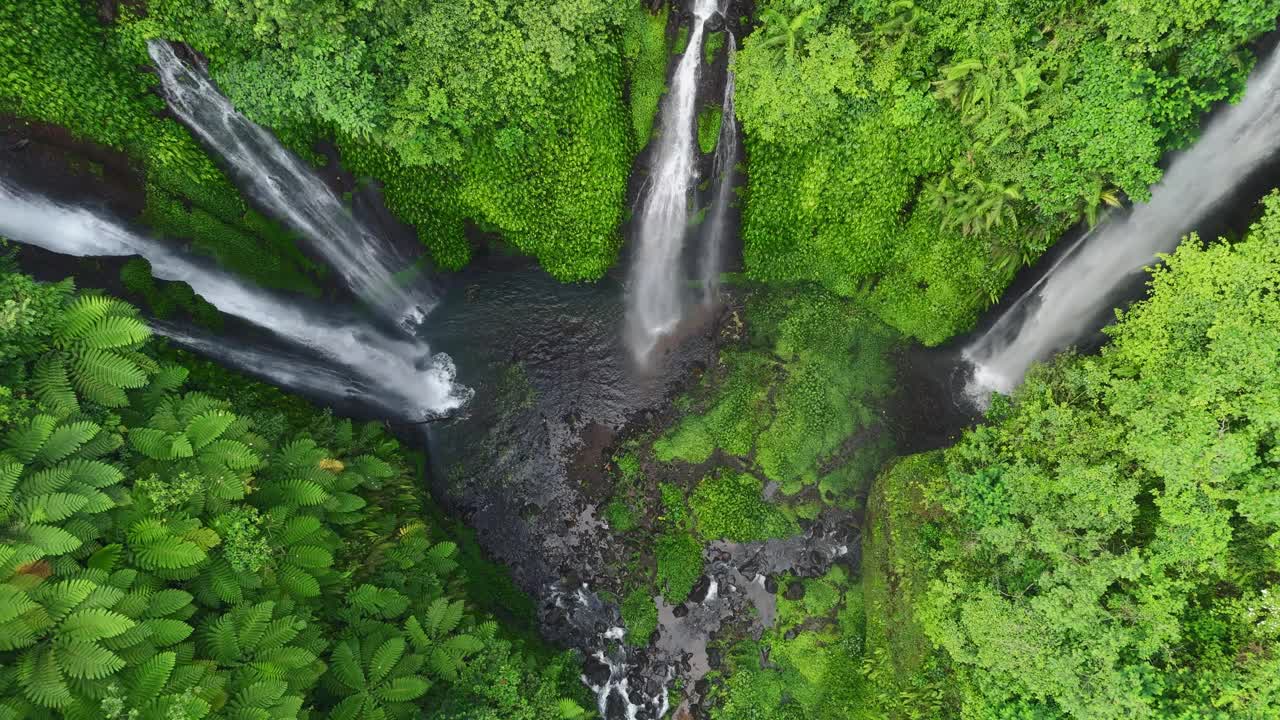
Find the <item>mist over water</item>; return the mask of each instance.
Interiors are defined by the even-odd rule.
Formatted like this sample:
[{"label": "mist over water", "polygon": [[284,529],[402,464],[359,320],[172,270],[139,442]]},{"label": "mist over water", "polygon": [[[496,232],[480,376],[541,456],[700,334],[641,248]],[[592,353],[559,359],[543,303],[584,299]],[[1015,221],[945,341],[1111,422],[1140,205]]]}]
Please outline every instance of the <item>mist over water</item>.
[{"label": "mist over water", "polygon": [[707,21],[719,11],[718,0],[694,0],[694,18],[685,51],[676,68],[662,107],[662,133],[655,150],[653,170],[642,193],[636,248],[629,274],[627,296],[627,339],[635,358],[644,363],[660,338],[674,330],[685,311],[684,278],[681,261],[690,219],[691,194],[698,181],[695,144],[698,79],[703,61],[702,45]]},{"label": "mist over water", "polygon": [[1248,175],[1280,151],[1280,53],[1275,52],[1251,74],[1243,99],[1213,119],[1193,147],[1176,156],[1147,203],[1136,205],[1127,213],[1114,215],[1079,239],[1055,265],[981,336],[962,352],[974,366],[974,374],[966,393],[978,404],[985,404],[992,391],[1007,393],[1016,388],[1033,362],[1042,361],[1097,329],[1116,300],[1115,293],[1160,254],[1172,251],[1182,238],[1248,179]]},{"label": "mist over water", "polygon": [[730,32],[725,32],[728,36],[727,46],[728,64],[722,108],[722,120],[714,158],[713,171],[717,179],[717,186],[708,221],[699,274],[702,281],[703,304],[713,305],[718,295],[723,258],[723,246],[728,227],[729,213],[734,194],[734,177],[739,155],[738,131],[734,104],[735,86],[733,63],[736,56],[736,37]]},{"label": "mist over water", "polygon": [[[0,233],[14,240],[60,254],[78,257],[143,257],[151,263],[153,276],[165,280],[187,282],[193,290],[221,311],[261,327],[310,355],[313,366],[329,366],[328,383],[333,377],[348,378],[332,388],[361,387],[365,401],[377,404],[393,415],[416,420],[442,415],[462,406],[469,398],[469,390],[456,386],[453,363],[446,354],[431,354],[425,342],[391,337],[361,323],[349,314],[277,295],[245,283],[198,260],[183,255],[104,216],[82,207],[67,206],[20,190],[0,180]],[[272,367],[282,362],[263,349],[255,362],[250,362],[249,350],[224,339],[191,346],[202,353],[269,377],[281,378],[281,385],[305,391],[320,381],[317,373],[300,366],[293,373],[297,378],[314,377],[316,381],[302,387],[282,381],[288,374]],[[181,343],[178,331],[171,328],[168,334]]]},{"label": "mist over water", "polygon": [[176,116],[225,161],[238,185],[277,218],[294,230],[343,280],[355,294],[408,332],[421,323],[437,301],[425,284],[406,289],[395,284],[393,276],[411,264],[389,241],[357,221],[334,193],[308,165],[283,146],[273,135],[238,112],[203,71],[184,62],[166,40],[148,41],[148,51],[159,72],[165,99]]}]

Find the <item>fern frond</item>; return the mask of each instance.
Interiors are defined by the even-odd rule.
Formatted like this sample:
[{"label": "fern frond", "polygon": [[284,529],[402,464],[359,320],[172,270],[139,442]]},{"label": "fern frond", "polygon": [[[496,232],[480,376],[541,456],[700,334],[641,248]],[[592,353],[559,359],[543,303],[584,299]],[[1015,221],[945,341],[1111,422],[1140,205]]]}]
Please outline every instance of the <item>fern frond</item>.
[{"label": "fern frond", "polygon": [[38,523],[49,522],[56,522],[66,519],[83,509],[88,503],[88,499],[78,494],[60,493],[52,493],[30,497],[24,500],[19,507],[18,513],[25,521]]},{"label": "fern frond", "polygon": [[61,316],[59,327],[54,331],[53,338],[58,344],[65,346],[84,337],[98,321],[104,318],[118,306],[110,297],[85,295],[77,298],[68,304]]},{"label": "fern frond", "polygon": [[133,620],[117,612],[100,608],[85,608],[76,611],[67,616],[59,626],[59,639],[89,642],[117,636],[131,629],[135,624]]},{"label": "fern frond", "polygon": [[17,664],[18,680],[27,698],[37,705],[50,708],[64,707],[72,702],[73,696],[51,648],[29,650],[20,657]]},{"label": "fern frond", "polygon": [[162,652],[156,654],[130,671],[125,681],[128,698],[132,707],[139,708],[144,707],[158,696],[169,681],[176,664],[177,656],[174,652]]},{"label": "fern frond", "polygon": [[57,421],[53,416],[40,414],[33,417],[28,421],[20,424],[5,434],[4,441],[4,451],[18,461],[28,463],[34,459],[55,429]]},{"label": "fern frond", "polygon": [[403,656],[406,650],[406,643],[403,637],[396,635],[383,642],[374,652],[368,666],[368,678],[371,683],[380,683],[391,671]]},{"label": "fern frond", "polygon": [[100,319],[85,331],[80,340],[86,347],[101,350],[135,346],[139,345],[150,337],[150,330],[142,321],[135,317],[119,315],[112,315]]},{"label": "fern frond", "polygon": [[51,465],[69,457],[73,454],[84,444],[98,433],[101,428],[97,424],[87,421],[81,421],[61,425],[54,430],[47,439],[37,456],[36,460],[45,464]]},{"label": "fern frond", "polygon": [[335,646],[331,654],[329,666],[336,679],[348,688],[355,691],[359,691],[365,688],[365,678],[360,661],[357,642],[353,639],[348,639],[340,642]]},{"label": "fern frond", "polygon": [[424,695],[431,688],[431,682],[422,676],[413,675],[395,678],[380,687],[376,691],[377,696],[385,702],[396,703],[410,702]]},{"label": "fern frond", "polygon": [[236,416],[229,412],[221,410],[210,410],[195,417],[188,424],[184,432],[195,450],[199,450],[220,437],[235,420]]},{"label": "fern frond", "polygon": [[66,470],[72,480],[86,484],[95,488],[104,488],[121,482],[124,478],[123,472],[111,465],[103,462],[78,458],[74,458],[61,464],[60,468]]},{"label": "fern frond", "polygon": [[62,356],[51,352],[38,360],[32,373],[32,384],[37,400],[48,409],[63,417],[79,411],[79,402],[73,390]]},{"label": "fern frond", "polygon": [[79,679],[96,680],[109,676],[125,667],[125,661],[114,653],[94,643],[74,640],[60,641],[56,644],[57,664],[67,676]]}]

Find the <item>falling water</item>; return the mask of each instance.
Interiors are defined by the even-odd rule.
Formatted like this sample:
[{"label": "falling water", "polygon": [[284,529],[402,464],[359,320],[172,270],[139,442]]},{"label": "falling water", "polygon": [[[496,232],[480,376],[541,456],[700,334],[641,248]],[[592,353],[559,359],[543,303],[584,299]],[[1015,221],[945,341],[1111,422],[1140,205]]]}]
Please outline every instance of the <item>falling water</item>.
[{"label": "falling water", "polygon": [[195,353],[209,357],[216,357],[220,363],[258,377],[274,386],[288,388],[310,396],[356,403],[366,401],[379,392],[348,372],[341,371],[328,364],[298,353],[290,353],[268,348],[253,347],[227,342],[225,338],[215,336],[196,329],[153,319],[148,322],[153,332]]},{"label": "falling water", "polygon": [[1008,393],[1019,384],[1029,366],[1076,341],[1097,326],[1103,314],[1113,305],[1115,291],[1156,259],[1157,254],[1171,251],[1189,231],[1280,149],[1280,52],[1276,52],[1250,76],[1242,101],[1212,120],[1195,146],[1177,156],[1153,191],[1150,202],[1133,207],[1127,214],[1107,220],[1076,242],[1064,256],[985,333],[963,351],[975,369],[967,394],[981,405],[993,391]]},{"label": "falling water", "polygon": [[[60,204],[39,196],[26,194],[0,181],[0,235],[56,253],[78,257],[95,256],[121,257],[138,255],[148,259],[157,278],[188,283],[198,294],[223,312],[262,327],[344,373],[363,379],[367,400],[376,402],[393,414],[414,419],[439,416],[462,406],[469,397],[468,390],[455,385],[453,362],[444,354],[431,355],[425,343],[389,337],[333,310],[305,306],[245,284],[225,273],[211,269],[88,209]],[[240,352],[226,342],[207,345],[202,349],[217,358]]]},{"label": "falling water", "polygon": [[148,51],[159,72],[165,97],[172,112],[226,162],[238,184],[267,210],[291,227],[339,274],[356,295],[408,331],[420,324],[435,302],[426,288],[405,289],[396,285],[392,277],[410,263],[389,241],[353,218],[350,212],[309,166],[284,147],[272,134],[240,114],[204,72],[182,61],[168,41],[154,40],[148,42]]},{"label": "falling water", "polygon": [[733,198],[735,167],[738,161],[739,145],[734,101],[735,89],[734,60],[736,56],[736,37],[728,32],[728,64],[722,109],[722,120],[714,158],[713,170],[717,178],[717,187],[707,227],[707,233],[700,265],[700,276],[702,281],[703,303],[707,305],[713,304],[718,295],[724,238],[728,228],[730,205]]},{"label": "falling water", "polygon": [[690,218],[690,195],[697,181],[694,129],[699,70],[702,64],[702,45],[706,21],[718,12],[718,0],[694,0],[694,20],[685,51],[676,68],[664,106],[662,138],[655,151],[654,169],[647,182],[639,218],[637,251],[630,272],[628,292],[628,341],[635,356],[642,361],[646,359],[660,337],[672,331],[682,318],[684,307],[682,292],[684,277],[680,266],[684,241]]}]

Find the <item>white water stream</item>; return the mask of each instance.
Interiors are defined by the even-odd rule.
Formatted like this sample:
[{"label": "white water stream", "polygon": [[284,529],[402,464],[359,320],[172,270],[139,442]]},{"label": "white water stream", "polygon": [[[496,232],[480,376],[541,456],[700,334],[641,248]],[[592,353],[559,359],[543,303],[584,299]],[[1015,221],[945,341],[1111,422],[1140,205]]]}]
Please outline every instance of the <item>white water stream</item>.
[{"label": "white water stream", "polygon": [[[303,306],[242,282],[230,275],[204,265],[89,209],[60,204],[0,182],[0,235],[56,253],[78,257],[123,257],[137,255],[150,261],[155,278],[188,283],[194,291],[223,312],[262,327],[331,367],[331,376],[351,378],[324,394],[344,394],[342,387],[354,383],[364,389],[364,400],[375,402],[394,415],[414,420],[438,416],[461,407],[469,397],[469,390],[456,386],[452,361],[444,354],[431,355],[425,342],[390,337],[347,316]],[[263,376],[281,379],[287,374],[267,350],[259,351],[259,361],[247,361],[252,351],[224,341],[194,348],[218,359],[226,358]],[[296,374],[317,376],[300,368]]]},{"label": "white water stream", "polygon": [[661,137],[655,150],[653,169],[642,194],[636,249],[629,274],[627,296],[627,341],[638,362],[645,362],[660,338],[673,331],[682,319],[685,309],[684,287],[686,280],[681,264],[685,238],[689,228],[691,194],[698,181],[695,144],[696,103],[706,22],[719,11],[718,0],[693,0],[693,21],[685,51],[676,68],[663,104]]},{"label": "white water stream", "polygon": [[736,55],[736,37],[730,32],[725,32],[728,36],[727,46],[728,64],[722,108],[722,120],[714,158],[713,171],[717,179],[717,187],[710,213],[700,266],[700,274],[704,305],[713,305],[718,297],[721,269],[723,265],[723,246],[728,227],[730,208],[734,195],[735,168],[738,162],[739,152],[738,129],[735,111],[735,76],[732,68]]},{"label": "white water stream", "polygon": [[395,274],[409,268],[410,262],[388,240],[356,220],[315,171],[281,144],[276,137],[238,112],[202,70],[193,67],[179,58],[171,44],[161,40],[148,41],[148,51],[159,72],[164,95],[170,109],[195,134],[224,159],[238,185],[277,218],[295,231],[344,281],[357,296],[381,312],[388,319],[411,333],[436,303],[427,287],[400,287],[393,279]]},{"label": "white water stream", "polygon": [[1044,360],[1096,329],[1100,318],[1116,302],[1115,291],[1157,259],[1157,254],[1171,252],[1183,237],[1241,185],[1252,172],[1280,151],[1280,52],[1275,52],[1251,74],[1243,99],[1214,118],[1193,146],[1175,157],[1147,203],[1134,206],[1131,211],[1107,219],[1076,242],[1050,270],[962,354],[974,365],[974,375],[966,392],[978,405],[984,405],[992,392],[1008,393],[1016,387],[1032,363]]}]

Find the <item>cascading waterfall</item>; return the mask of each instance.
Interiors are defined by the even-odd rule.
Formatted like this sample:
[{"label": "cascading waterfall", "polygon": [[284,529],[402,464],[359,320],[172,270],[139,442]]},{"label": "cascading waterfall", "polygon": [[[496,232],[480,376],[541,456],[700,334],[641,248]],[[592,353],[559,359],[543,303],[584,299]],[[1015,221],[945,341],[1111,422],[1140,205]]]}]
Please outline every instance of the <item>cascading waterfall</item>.
[{"label": "cascading waterfall", "polygon": [[718,295],[724,240],[728,227],[730,207],[733,197],[735,168],[738,162],[739,150],[738,131],[734,104],[735,80],[733,65],[736,54],[736,37],[727,31],[727,44],[728,64],[722,109],[722,120],[714,158],[713,170],[717,179],[717,187],[710,213],[700,266],[700,274],[704,305],[713,305]]},{"label": "cascading waterfall", "polygon": [[409,266],[409,262],[391,243],[356,220],[333,192],[308,165],[283,146],[273,134],[244,117],[218,89],[206,73],[184,62],[166,40],[148,41],[148,51],[159,72],[164,95],[170,109],[194,133],[224,159],[238,185],[272,214],[298,233],[327,264],[334,269],[355,294],[408,332],[421,323],[436,302],[427,287],[403,288],[394,283],[393,276]]},{"label": "cascading waterfall", "polygon": [[690,217],[690,195],[697,181],[694,129],[699,72],[702,64],[702,44],[707,21],[719,11],[718,0],[694,0],[693,23],[685,51],[675,70],[664,106],[661,138],[655,150],[655,162],[643,195],[638,227],[638,244],[629,275],[627,305],[627,340],[637,360],[645,361],[661,336],[670,333],[679,323],[684,313],[682,254]]},{"label": "cascading waterfall", "polygon": [[340,371],[331,365],[301,354],[284,352],[268,348],[252,347],[229,343],[225,339],[188,327],[181,327],[172,323],[150,319],[148,323],[153,332],[197,354],[218,358],[220,363],[254,375],[275,386],[287,388],[313,396],[354,403],[367,401],[371,394],[375,395],[380,391],[359,380],[353,373]]},{"label": "cascading waterfall", "polygon": [[[460,407],[469,399],[469,390],[455,385],[453,362],[444,354],[431,355],[425,343],[390,337],[339,313],[299,304],[245,284],[230,275],[205,266],[88,209],[64,205],[39,196],[24,193],[0,181],[0,233],[17,241],[69,256],[123,257],[137,255],[148,259],[157,278],[188,283],[201,296],[223,312],[256,324],[353,378],[324,392],[331,396],[353,382],[363,390],[365,399],[375,402],[394,415],[416,420],[440,416]],[[245,363],[244,351],[223,343],[206,343],[196,348],[215,358],[226,358],[269,377],[283,379],[282,373],[272,371],[269,351],[261,351],[262,363]],[[313,383],[296,389],[312,389]]]},{"label": "cascading waterfall", "polygon": [[1246,180],[1250,174],[1280,150],[1280,52],[1275,52],[1251,74],[1242,101],[1212,120],[1196,144],[1176,157],[1154,189],[1150,202],[1135,206],[1126,214],[1108,219],[1078,240],[1052,268],[981,336],[962,352],[975,370],[966,392],[977,404],[985,404],[992,391],[1007,393],[1019,384],[1030,365],[1073,343],[1097,327],[1102,316],[1115,301],[1114,292],[1162,253],[1174,250],[1181,238]]}]

